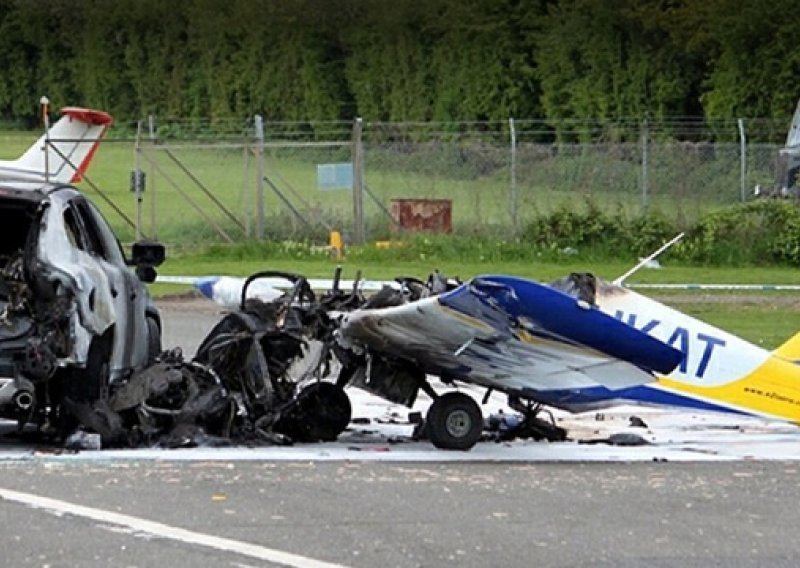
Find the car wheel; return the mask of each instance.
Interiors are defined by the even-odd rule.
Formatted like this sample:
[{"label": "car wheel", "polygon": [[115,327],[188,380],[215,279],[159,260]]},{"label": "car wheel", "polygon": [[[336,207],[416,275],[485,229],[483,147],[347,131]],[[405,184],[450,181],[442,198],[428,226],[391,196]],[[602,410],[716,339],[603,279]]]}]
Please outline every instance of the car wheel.
[{"label": "car wheel", "polygon": [[107,389],[110,379],[110,362],[112,341],[111,334],[101,337],[97,337],[92,340],[88,354],[85,368],[77,370],[70,379],[66,389],[67,396],[77,402],[93,402],[101,398]]},{"label": "car wheel", "polygon": [[436,447],[442,449],[467,450],[473,447],[480,438],[483,430],[483,419],[481,409],[472,397],[459,392],[449,392],[437,398],[432,404],[428,412],[426,419],[428,437]]},{"label": "car wheel", "polygon": [[147,364],[148,366],[154,363],[162,351],[162,340],[160,328],[155,318],[147,317],[146,320],[147,324],[148,344]]},{"label": "car wheel", "polygon": [[65,439],[81,425],[91,427],[88,418],[92,416],[91,410],[95,402],[107,398],[110,379],[111,359],[113,340],[113,334],[110,332],[101,337],[95,337],[91,342],[85,367],[70,369],[63,377],[64,382],[63,393],[64,398],[61,402],[58,412],[58,428],[60,436]]}]

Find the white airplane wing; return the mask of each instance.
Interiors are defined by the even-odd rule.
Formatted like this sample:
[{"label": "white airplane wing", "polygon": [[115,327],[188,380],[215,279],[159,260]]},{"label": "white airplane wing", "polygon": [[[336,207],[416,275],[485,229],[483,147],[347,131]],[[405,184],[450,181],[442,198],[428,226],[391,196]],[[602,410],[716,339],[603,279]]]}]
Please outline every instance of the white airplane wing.
[{"label": "white airplane wing", "polygon": [[643,384],[654,380],[653,371],[668,373],[680,363],[683,353],[600,311],[596,307],[543,284],[507,276],[490,276],[477,278],[451,292],[394,307],[358,310],[345,317],[340,328],[341,338],[346,344],[363,345],[374,351],[413,361],[430,373],[501,390],[526,393],[600,386],[615,390]]}]

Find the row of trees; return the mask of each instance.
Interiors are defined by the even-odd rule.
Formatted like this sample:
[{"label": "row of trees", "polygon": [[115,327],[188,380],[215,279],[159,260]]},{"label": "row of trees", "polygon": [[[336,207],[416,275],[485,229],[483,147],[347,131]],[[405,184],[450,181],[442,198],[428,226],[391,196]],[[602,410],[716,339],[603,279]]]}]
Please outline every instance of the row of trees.
[{"label": "row of trees", "polygon": [[504,121],[510,116],[558,121],[591,117],[611,124],[644,117],[704,116],[708,121],[740,117],[787,118],[799,94],[796,78],[800,75],[800,20],[793,0],[181,0],[0,0],[0,121],[31,124],[36,118],[36,101],[44,93],[56,104],[81,104],[107,109],[124,123],[152,113],[162,116],[240,118],[258,113],[272,120],[348,120],[357,115],[373,121]]}]

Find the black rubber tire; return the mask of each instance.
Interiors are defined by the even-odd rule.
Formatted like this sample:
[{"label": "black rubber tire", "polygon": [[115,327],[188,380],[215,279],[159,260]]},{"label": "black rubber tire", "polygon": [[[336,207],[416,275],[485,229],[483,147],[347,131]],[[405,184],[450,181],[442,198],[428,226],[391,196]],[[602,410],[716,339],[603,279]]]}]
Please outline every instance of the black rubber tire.
[{"label": "black rubber tire", "polygon": [[162,351],[162,341],[161,330],[155,318],[151,317],[146,317],[147,327],[147,339],[148,343],[147,362],[148,366],[153,364]]},{"label": "black rubber tire", "polygon": [[319,406],[314,422],[316,432],[314,437],[324,441],[334,441],[348,426],[352,417],[352,408],[349,398],[344,389],[334,384],[325,382],[319,382],[306,387],[305,391],[310,391]]},{"label": "black rubber tire", "polygon": [[101,398],[107,390],[110,379],[110,367],[111,345],[112,338],[110,336],[97,337],[92,340],[87,357],[86,368],[76,370],[67,389],[67,395],[76,402],[93,402]]},{"label": "black rubber tire", "polygon": [[101,337],[95,337],[90,345],[85,368],[74,368],[64,371],[61,375],[63,382],[63,396],[72,402],[68,404],[60,400],[58,425],[60,436],[64,438],[74,431],[81,423],[73,412],[77,412],[76,405],[91,404],[107,395],[110,378],[110,360],[113,337],[110,333]]},{"label": "black rubber tire", "polygon": [[469,450],[477,443],[481,436],[484,427],[481,409],[473,398],[460,392],[449,392],[437,398],[430,407],[426,417],[426,424],[427,434],[434,446],[441,449],[456,450]]},{"label": "black rubber tire", "polygon": [[352,413],[351,403],[344,389],[332,383],[326,382],[318,382],[305,387],[298,395],[283,411],[281,417],[273,427],[274,431],[289,436],[293,441],[300,442],[334,441],[349,425]]}]

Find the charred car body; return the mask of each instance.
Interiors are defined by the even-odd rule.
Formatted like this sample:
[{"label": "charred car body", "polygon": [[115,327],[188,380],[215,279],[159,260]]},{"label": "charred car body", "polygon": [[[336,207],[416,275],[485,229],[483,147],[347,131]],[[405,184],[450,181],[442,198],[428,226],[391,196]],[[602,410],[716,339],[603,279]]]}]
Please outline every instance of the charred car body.
[{"label": "charred car body", "polygon": [[[77,400],[97,399],[113,382],[124,380],[133,370],[145,367],[161,351],[160,316],[143,282],[130,269],[118,241],[97,208],[73,187],[57,185],[30,189],[0,188],[0,221],[7,235],[0,244],[0,415],[26,422],[52,423],[63,414],[62,402],[65,397]],[[140,274],[152,276],[152,264],[163,260],[163,246],[141,243],[135,247],[132,263],[140,266]]]},{"label": "charred car body", "polygon": [[[349,398],[341,387],[322,379],[330,373],[331,349],[336,322],[331,316],[348,306],[357,296],[332,292],[317,299],[305,278],[280,271],[255,274],[245,283],[239,308],[228,313],[212,328],[192,359],[187,361],[178,347],[161,353],[156,363],[135,373],[123,383],[114,386],[108,398],[74,405],[75,414],[84,427],[101,435],[101,446],[155,446],[172,448],[237,443],[268,444],[335,440],[350,422],[351,408]],[[293,283],[290,290],[271,302],[245,298],[249,284],[263,276],[280,276]]]},{"label": "charred car body", "polygon": [[[0,161],[0,224],[3,228],[3,238],[0,242],[0,417],[16,419],[21,423],[35,422],[57,432],[74,424],[66,411],[69,401],[97,400],[113,385],[152,362],[161,349],[160,316],[143,282],[155,279],[155,267],[165,259],[162,244],[144,241],[134,244],[132,259],[128,262],[115,235],[97,208],[71,184],[80,180],[113,118],[101,111],[70,107],[62,109],[63,116],[18,159]],[[129,265],[136,265],[135,275]]]}]

